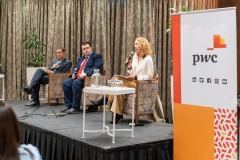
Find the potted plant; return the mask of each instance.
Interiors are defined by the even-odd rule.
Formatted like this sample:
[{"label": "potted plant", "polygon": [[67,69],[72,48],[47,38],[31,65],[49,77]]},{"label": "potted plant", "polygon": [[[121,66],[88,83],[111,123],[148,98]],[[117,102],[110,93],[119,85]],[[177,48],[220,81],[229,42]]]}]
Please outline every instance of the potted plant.
[{"label": "potted plant", "polygon": [[25,48],[26,50],[30,50],[30,54],[31,54],[29,59],[28,60],[28,66],[36,67],[40,67],[44,65],[45,63],[45,54],[43,53],[43,49],[46,45],[39,39],[36,33],[36,28],[35,28],[31,30],[30,29],[30,33],[25,35],[21,43],[25,43]]},{"label": "potted plant", "polygon": [[[32,28],[34,29],[30,29],[29,33],[26,34],[22,40],[21,43],[25,43],[25,50],[27,50],[30,54],[27,65],[28,65],[27,70],[26,68],[27,76],[27,84],[29,85],[34,73],[38,69],[36,68],[43,67],[45,64],[45,60],[46,60],[44,52],[43,54],[43,49],[46,45],[39,39],[37,34],[36,33],[36,28]],[[42,98],[46,97],[45,90],[46,89],[41,89],[40,94],[44,96]]]}]

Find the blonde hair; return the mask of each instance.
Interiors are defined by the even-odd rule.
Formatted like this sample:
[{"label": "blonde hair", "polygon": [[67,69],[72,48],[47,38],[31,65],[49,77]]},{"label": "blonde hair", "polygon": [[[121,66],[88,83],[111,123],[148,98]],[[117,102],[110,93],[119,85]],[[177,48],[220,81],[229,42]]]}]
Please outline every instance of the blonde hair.
[{"label": "blonde hair", "polygon": [[136,38],[135,42],[138,41],[143,51],[144,58],[147,54],[148,55],[152,56],[152,50],[149,42],[146,38],[142,37],[137,37],[139,38]]}]

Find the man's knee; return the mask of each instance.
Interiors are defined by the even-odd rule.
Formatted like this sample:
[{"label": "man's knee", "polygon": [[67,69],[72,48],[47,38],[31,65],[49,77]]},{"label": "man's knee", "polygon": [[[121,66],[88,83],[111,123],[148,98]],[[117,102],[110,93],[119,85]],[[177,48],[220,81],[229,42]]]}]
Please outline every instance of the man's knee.
[{"label": "man's knee", "polygon": [[76,81],[78,80],[74,80],[72,84],[72,87],[78,87],[79,85],[80,84]]},{"label": "man's knee", "polygon": [[68,79],[64,80],[62,84],[63,89],[64,88],[69,87],[72,85],[71,80],[69,77]]},{"label": "man's knee", "polygon": [[45,72],[42,68],[39,68],[35,71],[39,73],[39,72],[43,73],[42,72],[46,73]]},{"label": "man's knee", "polygon": [[83,81],[79,80],[78,81],[77,79],[73,81],[72,86],[74,90],[76,88],[81,89],[83,86]]}]

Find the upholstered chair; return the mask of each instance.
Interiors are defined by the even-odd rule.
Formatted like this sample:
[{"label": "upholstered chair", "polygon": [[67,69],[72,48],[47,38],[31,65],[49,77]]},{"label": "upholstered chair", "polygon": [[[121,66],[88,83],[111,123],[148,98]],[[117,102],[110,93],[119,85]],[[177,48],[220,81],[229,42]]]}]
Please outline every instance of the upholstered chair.
[{"label": "upholstered chair", "polygon": [[[141,80],[137,81],[136,93],[135,106],[135,123],[138,124],[139,116],[146,115],[150,115],[153,119],[155,122],[154,116],[155,106],[158,94],[158,81],[155,75],[153,80]],[[132,99],[135,97],[132,95],[125,95],[125,105],[123,111],[124,114],[131,115],[132,113]]]}]

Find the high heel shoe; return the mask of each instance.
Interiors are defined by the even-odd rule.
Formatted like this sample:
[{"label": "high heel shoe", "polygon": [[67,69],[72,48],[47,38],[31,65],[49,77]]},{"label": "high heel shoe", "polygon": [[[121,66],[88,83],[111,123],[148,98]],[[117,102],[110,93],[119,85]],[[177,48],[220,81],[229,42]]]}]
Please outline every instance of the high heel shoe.
[{"label": "high heel shoe", "polygon": [[[102,97],[102,98],[96,101],[91,101],[92,104],[96,106],[100,106],[104,104],[104,97]],[[108,100],[107,96],[106,98],[105,96],[105,102],[107,105]]]},{"label": "high heel shoe", "polygon": [[[115,120],[115,124],[117,124],[121,119],[123,123],[123,115],[116,114]],[[113,124],[113,121],[109,122],[112,124]]]}]

